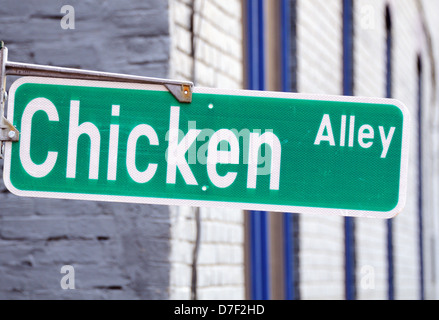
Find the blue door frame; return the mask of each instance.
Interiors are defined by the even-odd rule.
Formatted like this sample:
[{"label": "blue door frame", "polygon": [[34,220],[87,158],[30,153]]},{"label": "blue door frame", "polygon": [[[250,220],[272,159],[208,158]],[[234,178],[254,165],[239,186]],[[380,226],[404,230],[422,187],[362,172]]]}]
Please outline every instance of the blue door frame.
[{"label": "blue door frame", "polygon": [[[296,16],[297,0],[281,0],[279,8],[280,22],[280,35],[281,63],[280,67],[281,83],[281,89],[285,92],[297,92],[297,81],[296,72],[297,68],[296,35]],[[296,213],[284,213],[283,224],[284,260],[284,286],[285,290],[284,294],[286,300],[291,300],[300,299],[300,295],[298,287],[299,278],[298,253],[299,240],[298,233],[298,218]]]},{"label": "blue door frame", "polygon": [[[250,235],[250,289],[251,299],[260,300],[265,300],[270,299],[270,281],[269,256],[268,213],[263,211],[250,211],[249,221]],[[246,3],[246,14],[247,18],[246,35],[248,40],[247,45],[247,73],[248,89],[255,90],[265,90],[265,59],[264,18],[264,0],[248,0]]]}]

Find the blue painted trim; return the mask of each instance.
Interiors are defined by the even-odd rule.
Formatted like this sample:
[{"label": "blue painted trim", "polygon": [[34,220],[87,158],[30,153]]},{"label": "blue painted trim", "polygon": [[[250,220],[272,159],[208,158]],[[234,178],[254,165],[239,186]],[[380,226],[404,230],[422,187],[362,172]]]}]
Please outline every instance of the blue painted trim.
[{"label": "blue painted trim", "polygon": [[250,230],[251,238],[250,242],[251,268],[251,298],[257,300],[265,300],[269,299],[270,286],[269,285],[269,275],[268,242],[267,213],[262,211],[251,211],[250,220]]},{"label": "blue painted trim", "polygon": [[388,300],[394,300],[395,296],[394,289],[394,264],[393,243],[393,224],[391,220],[388,220],[386,225],[387,229],[387,264],[388,296]]},{"label": "blue painted trim", "polygon": [[[296,0],[281,0],[279,8],[280,22],[280,55],[281,63],[280,67],[281,83],[281,90],[285,92],[293,91],[297,91],[296,82],[296,74],[295,63],[297,58],[296,53],[296,36],[295,32],[296,14]],[[284,267],[284,274],[285,300],[291,300],[298,299],[299,295],[297,286],[298,280],[298,265],[296,255],[298,252],[298,239],[296,234],[297,222],[293,213],[285,213],[283,219]]]},{"label": "blue painted trim", "polygon": [[[289,70],[290,50],[290,26],[289,15],[290,13],[289,0],[281,0],[279,9],[280,17],[280,36],[281,64],[280,66],[281,82],[282,91],[290,91],[290,74]],[[294,243],[294,239],[292,229],[292,214],[288,213],[284,213],[283,220],[283,233],[284,255],[284,275],[285,299],[290,300],[294,299]]]},{"label": "blue painted trim", "polygon": [[[250,257],[251,299],[266,300],[270,298],[269,242],[268,237],[268,213],[261,211],[250,211]],[[248,39],[247,50],[247,59],[248,63],[247,68],[248,89],[255,90],[265,90],[265,53],[263,0],[247,0],[246,4],[247,22],[246,34]]]},{"label": "blue painted trim", "polygon": [[255,90],[265,90],[265,51],[264,27],[263,4],[263,0],[247,0],[247,26],[246,30],[248,42],[247,45],[247,54],[248,64],[247,69],[248,89]]},{"label": "blue painted trim", "polygon": [[[343,95],[353,95],[353,16],[353,0],[343,0],[343,11],[342,15],[343,19],[343,37],[342,41],[343,47]],[[355,254],[354,222],[354,218],[349,217],[345,217],[344,227],[345,239],[345,298],[348,300],[356,299]]]},{"label": "blue painted trim", "polygon": [[344,229],[345,235],[345,296],[346,300],[355,300],[356,298],[355,270],[355,251],[354,228],[354,218],[350,217],[345,217]]},{"label": "blue painted trim", "polygon": [[258,44],[257,49],[258,49],[257,53],[259,54],[258,59],[258,76],[259,74],[258,81],[258,87],[253,89],[261,90],[265,90],[265,39],[264,35],[265,31],[264,26],[265,28],[264,9],[264,0],[257,0],[258,13],[258,24],[257,28]]},{"label": "blue painted trim", "polygon": [[291,37],[291,23],[290,19],[291,15],[291,7],[290,0],[281,0],[280,3],[280,30],[281,60],[281,81],[282,91],[287,92],[291,91],[291,76],[290,67],[291,45],[290,41]]},{"label": "blue painted trim", "polygon": [[262,292],[259,299],[266,300],[270,299],[270,271],[269,264],[270,260],[269,249],[269,243],[268,220],[268,213],[262,211],[258,213],[260,220],[260,231],[261,253],[261,261],[260,263],[262,268],[261,273]]},{"label": "blue painted trim", "polygon": [[284,213],[283,220],[284,251],[284,269],[285,278],[284,282],[285,288],[285,300],[295,300],[295,293],[294,286],[295,280],[294,273],[295,269],[294,260],[294,244],[295,246],[294,239],[293,229],[292,214],[290,213]]},{"label": "blue painted trim", "polygon": [[352,96],[353,94],[353,27],[353,4],[352,0],[343,0],[343,95],[347,95]]},{"label": "blue painted trim", "polygon": [[[394,272],[393,231],[393,223],[390,219],[386,221],[387,235],[387,271],[388,293],[388,299],[393,301],[395,297],[394,282]],[[391,18],[390,14],[389,7],[386,7],[386,17],[385,15],[386,23],[386,98],[392,98],[392,27]]]}]

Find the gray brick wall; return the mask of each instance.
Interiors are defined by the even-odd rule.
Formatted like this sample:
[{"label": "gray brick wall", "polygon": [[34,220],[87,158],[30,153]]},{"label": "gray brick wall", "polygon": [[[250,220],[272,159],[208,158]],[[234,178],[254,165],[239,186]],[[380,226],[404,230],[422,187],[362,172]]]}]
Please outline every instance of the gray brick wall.
[{"label": "gray brick wall", "polygon": [[[168,206],[161,206],[46,199],[20,198],[9,193],[4,186],[0,172],[0,299],[69,299],[168,299],[169,278],[170,226]],[[163,0],[105,1],[69,1],[75,10],[75,29],[62,29],[60,23],[62,16],[60,10],[66,1],[27,1],[3,0],[0,9],[0,39],[5,42],[9,50],[9,59],[13,61],[54,65],[158,77],[168,76],[169,54],[168,2]],[[67,263],[75,268],[75,290],[62,290],[60,284],[61,277],[60,268]],[[10,76],[8,86],[15,80]]]}]

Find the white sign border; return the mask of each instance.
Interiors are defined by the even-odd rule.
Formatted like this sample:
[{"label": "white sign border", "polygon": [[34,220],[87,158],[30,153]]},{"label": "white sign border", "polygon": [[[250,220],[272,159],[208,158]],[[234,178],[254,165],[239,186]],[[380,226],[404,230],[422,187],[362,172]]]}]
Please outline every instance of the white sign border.
[{"label": "white sign border", "polygon": [[[264,91],[195,87],[192,93],[228,95],[237,96],[264,97],[311,100],[315,100],[394,105],[402,111],[403,117],[403,129],[400,176],[399,197],[397,205],[392,210],[384,212],[380,211],[352,210],[328,208],[293,206],[218,201],[141,197],[91,194],[34,191],[20,190],[14,187],[10,180],[12,142],[5,142],[5,153],[3,177],[5,185],[9,191],[18,196],[63,199],[100,201],[166,205],[179,205],[203,207],[225,207],[244,210],[253,210],[287,212],[294,212],[308,214],[333,215],[355,217],[363,217],[389,219],[394,217],[402,211],[405,205],[406,199],[408,171],[409,141],[410,115],[406,106],[398,100],[394,99],[351,96],[342,96]],[[144,90],[167,91],[163,85],[80,80],[56,78],[28,77],[22,77],[15,81],[10,88],[8,98],[8,108],[7,119],[13,123],[14,105],[14,99],[17,88],[23,84],[30,83],[112,88]]]}]

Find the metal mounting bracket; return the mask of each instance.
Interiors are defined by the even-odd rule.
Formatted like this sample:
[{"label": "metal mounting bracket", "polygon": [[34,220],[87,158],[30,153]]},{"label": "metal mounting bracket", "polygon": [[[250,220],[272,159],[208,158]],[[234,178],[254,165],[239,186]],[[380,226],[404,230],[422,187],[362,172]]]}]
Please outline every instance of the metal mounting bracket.
[{"label": "metal mounting bracket", "polygon": [[[182,103],[191,103],[192,99],[192,95],[193,83],[188,81],[179,81],[175,80],[113,73],[53,66],[31,64],[7,61],[7,49],[2,41],[0,41],[0,139],[0,146],[6,141],[18,141],[19,137],[19,132],[4,116],[4,108],[6,97],[6,75],[27,76],[34,76],[58,78],[121,82],[135,83],[154,84],[164,85],[177,100]],[[3,152],[3,147],[0,153],[0,158],[2,158]]]},{"label": "metal mounting bracket", "polygon": [[6,89],[6,71],[7,53],[7,49],[4,45],[2,41],[0,41],[0,159],[3,158],[4,150],[4,146],[3,142],[8,141],[19,141],[19,133],[17,129],[12,125],[12,123],[5,118],[4,109],[5,103],[7,98]]}]

